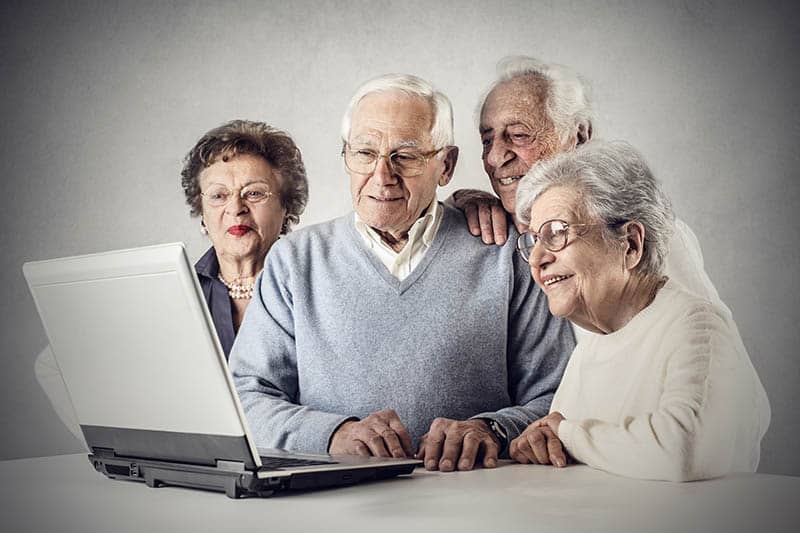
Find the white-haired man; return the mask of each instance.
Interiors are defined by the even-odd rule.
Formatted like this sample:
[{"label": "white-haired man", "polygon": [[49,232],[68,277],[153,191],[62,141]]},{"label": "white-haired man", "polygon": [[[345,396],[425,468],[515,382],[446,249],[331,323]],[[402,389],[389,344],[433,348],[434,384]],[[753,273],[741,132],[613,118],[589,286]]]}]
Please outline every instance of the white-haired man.
[{"label": "white-haired man", "polygon": [[487,247],[470,235],[459,212],[436,201],[436,190],[451,180],[459,151],[453,144],[452,113],[448,99],[423,80],[407,75],[386,75],[366,83],[356,92],[344,117],[342,129],[344,163],[349,174],[354,213],[292,234],[276,243],[268,256],[231,354],[231,368],[240,398],[259,445],[306,451],[404,457],[416,452],[428,469],[469,470],[480,460],[485,467],[494,467],[499,453],[531,422],[546,414],[575,341],[567,323],[550,316],[547,304],[511,243],[503,247]]},{"label": "white-haired man", "polygon": [[[506,245],[508,236],[513,241],[521,234],[529,230],[516,214],[518,180],[538,163],[560,153],[578,148],[593,136],[593,114],[590,102],[588,84],[578,75],[564,66],[544,63],[529,57],[518,56],[503,59],[497,64],[498,76],[487,92],[479,109],[479,131],[482,139],[484,168],[498,198],[482,191],[466,190],[457,191],[451,198],[452,203],[464,211],[471,234],[482,236],[484,243]],[[676,219],[673,233],[669,242],[665,271],[668,278],[716,306],[724,316],[741,351],[747,353],[730,310],[720,298],[716,289],[704,269],[702,253],[696,236],[683,221]],[[548,457],[550,463],[561,466],[567,461],[560,440],[543,425],[541,431],[525,433],[524,439],[536,457]],[[589,334],[575,326],[576,337],[579,341]],[[519,439],[514,445],[518,451],[520,444]]]},{"label": "white-haired man", "polygon": [[[487,244],[495,242],[501,245],[506,242],[509,218],[519,234],[529,230],[515,215],[517,182],[538,162],[565,151],[577,148],[593,136],[593,112],[590,100],[588,82],[568,68],[558,64],[547,64],[525,55],[503,58],[497,65],[497,78],[486,93],[479,108],[479,132],[482,140],[484,169],[499,200],[481,191],[464,190],[455,192],[452,198],[454,205],[464,210],[470,230],[476,236],[480,235]],[[670,245],[666,268],[666,275],[694,293],[714,303],[730,317],[730,311],[722,301],[704,269],[702,255],[698,240],[690,228],[678,218]]]}]

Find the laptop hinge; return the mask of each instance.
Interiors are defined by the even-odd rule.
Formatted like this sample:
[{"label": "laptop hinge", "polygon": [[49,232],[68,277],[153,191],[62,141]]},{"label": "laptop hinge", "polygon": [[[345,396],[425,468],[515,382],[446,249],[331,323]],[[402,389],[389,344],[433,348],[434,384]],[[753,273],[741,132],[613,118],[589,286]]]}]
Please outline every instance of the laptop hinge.
[{"label": "laptop hinge", "polygon": [[110,448],[96,447],[92,447],[92,453],[97,456],[103,458],[107,458],[111,457],[112,458],[116,456],[114,449]]},{"label": "laptop hinge", "polygon": [[244,462],[235,461],[221,460],[216,460],[216,467],[222,470],[234,472],[244,472],[246,471]]}]

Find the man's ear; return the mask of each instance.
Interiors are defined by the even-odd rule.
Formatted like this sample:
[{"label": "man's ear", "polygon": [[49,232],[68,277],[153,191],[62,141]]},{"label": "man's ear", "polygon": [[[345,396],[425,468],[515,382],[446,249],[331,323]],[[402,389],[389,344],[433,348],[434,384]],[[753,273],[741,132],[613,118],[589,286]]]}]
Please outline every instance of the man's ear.
[{"label": "man's ear", "polygon": [[451,180],[453,176],[456,164],[458,159],[459,149],[457,146],[451,146],[443,149],[447,151],[444,160],[444,170],[438,181],[439,186],[446,186]]},{"label": "man's ear", "polygon": [[630,272],[641,262],[643,255],[643,248],[645,240],[645,228],[639,221],[629,221],[622,226],[624,243],[625,257],[625,266]]},{"label": "man's ear", "polygon": [[577,139],[576,146],[583,144],[590,140],[592,136],[592,125],[590,120],[586,120],[578,124],[577,133]]},{"label": "man's ear", "polygon": [[587,142],[591,139],[592,133],[592,126],[590,121],[586,120],[577,125],[567,140],[566,144],[563,148],[565,151],[574,149]]}]

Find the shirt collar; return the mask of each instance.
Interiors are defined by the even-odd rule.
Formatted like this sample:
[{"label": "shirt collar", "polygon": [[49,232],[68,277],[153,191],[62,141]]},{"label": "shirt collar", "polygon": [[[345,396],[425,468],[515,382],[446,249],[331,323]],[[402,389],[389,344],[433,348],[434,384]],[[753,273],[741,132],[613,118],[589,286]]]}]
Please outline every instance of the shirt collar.
[{"label": "shirt collar", "polygon": [[195,269],[198,274],[209,278],[216,279],[219,272],[219,264],[214,247],[212,245],[205,253],[195,264]]},{"label": "shirt collar", "polygon": [[[423,215],[414,222],[408,232],[408,241],[404,249],[408,248],[410,250],[414,243],[421,238],[422,242],[425,246],[430,246],[436,234],[441,223],[443,210],[436,197],[434,196],[433,200],[426,209]],[[365,223],[360,217],[357,212],[354,212],[354,219],[355,227],[362,236],[376,244],[381,244],[387,246],[376,231]]]},{"label": "shirt collar", "polygon": [[437,232],[441,222],[443,209],[435,197],[424,215],[411,228],[418,233],[422,231],[422,241],[425,246],[430,246]]}]

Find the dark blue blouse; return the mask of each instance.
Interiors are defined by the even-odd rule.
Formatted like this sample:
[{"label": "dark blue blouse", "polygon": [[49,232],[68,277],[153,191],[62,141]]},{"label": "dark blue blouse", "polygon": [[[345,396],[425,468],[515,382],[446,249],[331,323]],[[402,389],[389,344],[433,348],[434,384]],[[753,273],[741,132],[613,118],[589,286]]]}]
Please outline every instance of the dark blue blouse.
[{"label": "dark blue blouse", "polygon": [[219,265],[214,247],[212,247],[195,263],[195,269],[208,307],[226,358],[228,358],[234,341],[235,335],[233,323],[233,316],[232,303],[225,285],[218,279]]}]

